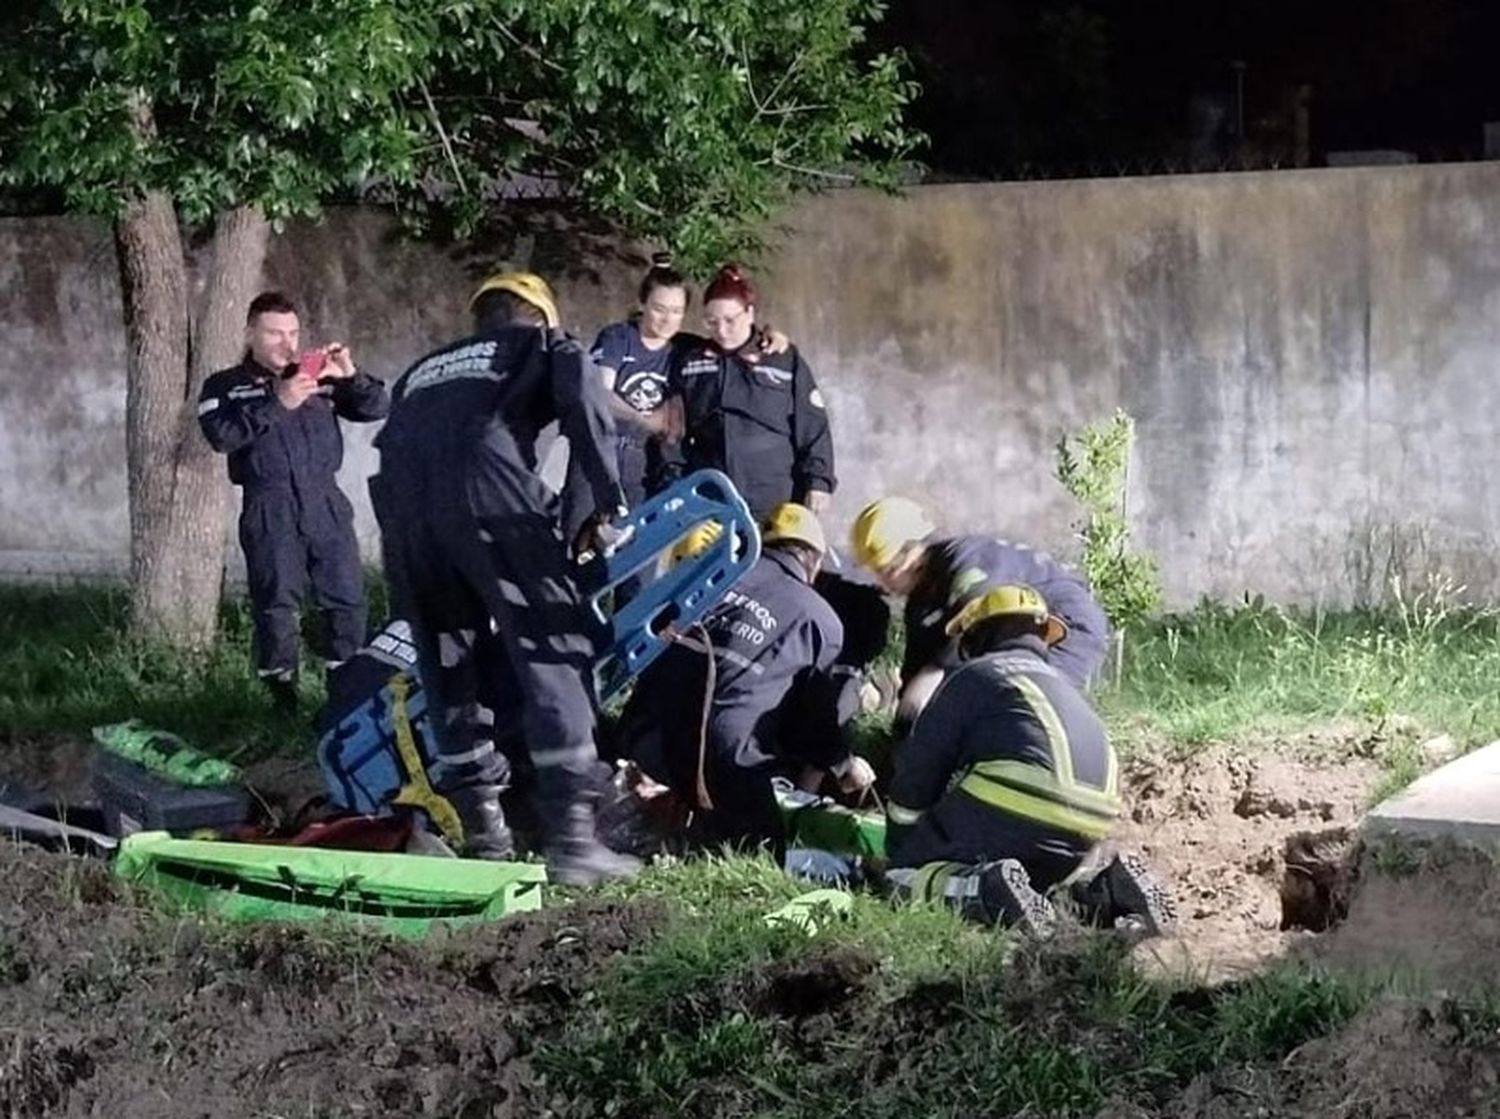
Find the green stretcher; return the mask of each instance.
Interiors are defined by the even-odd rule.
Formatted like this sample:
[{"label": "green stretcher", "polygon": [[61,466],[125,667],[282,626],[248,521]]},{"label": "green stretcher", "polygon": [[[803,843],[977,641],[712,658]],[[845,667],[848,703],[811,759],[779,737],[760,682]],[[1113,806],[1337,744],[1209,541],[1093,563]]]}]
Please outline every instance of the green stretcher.
[{"label": "green stretcher", "polygon": [[497,920],[510,914],[540,909],[547,872],[540,864],[496,862],[413,855],[176,839],[163,832],[141,832],[123,839],[113,866],[117,876],[147,885],[189,907],[236,921],[269,920],[306,921],[330,917],[362,923],[416,939],[437,925],[456,926]]},{"label": "green stretcher", "polygon": [[885,854],[886,823],[883,814],[855,810],[839,805],[831,799],[800,791],[787,782],[777,781],[776,796],[786,830],[788,846],[821,850],[851,857],[883,858]]}]

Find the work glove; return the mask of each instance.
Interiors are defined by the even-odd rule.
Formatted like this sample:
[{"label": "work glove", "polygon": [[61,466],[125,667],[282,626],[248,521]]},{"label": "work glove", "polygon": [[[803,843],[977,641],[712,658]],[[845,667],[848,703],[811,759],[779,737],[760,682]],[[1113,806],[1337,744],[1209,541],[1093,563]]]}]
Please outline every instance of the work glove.
[{"label": "work glove", "polygon": [[841,792],[852,795],[861,793],[872,786],[876,779],[875,771],[865,759],[857,755],[851,755],[842,762],[832,767],[830,771],[837,780]]}]

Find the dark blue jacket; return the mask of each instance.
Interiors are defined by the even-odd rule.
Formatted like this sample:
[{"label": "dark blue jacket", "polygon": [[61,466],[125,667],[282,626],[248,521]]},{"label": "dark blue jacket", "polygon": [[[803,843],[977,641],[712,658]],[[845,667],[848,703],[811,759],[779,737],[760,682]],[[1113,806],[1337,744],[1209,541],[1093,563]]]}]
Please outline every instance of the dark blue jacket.
[{"label": "dark blue jacket", "polygon": [[948,675],[916,721],[910,737],[897,748],[888,801],[887,850],[894,865],[917,865],[939,857],[979,861],[1020,854],[1006,849],[1020,821],[1039,839],[1056,841],[1064,853],[1079,855],[1111,830],[1120,810],[1117,760],[1104,727],[1084,696],[1047,662],[1045,648],[1037,638],[1021,638],[985,656],[968,661]]},{"label": "dark blue jacket", "polygon": [[673,345],[670,390],[684,401],[685,436],[680,450],[688,471],[712,467],[728,475],[759,520],[776,506],[787,501],[805,502],[810,489],[833,493],[836,487],[833,446],[825,404],[812,373],[794,346],[779,355],[760,352],[758,335],[732,354],[705,340],[679,334]]},{"label": "dark blue jacket", "polygon": [[1086,683],[1104,662],[1110,630],[1106,617],[1080,574],[1046,553],[990,536],[973,535],[929,541],[927,562],[917,587],[909,596],[905,607],[906,647],[902,670],[904,682],[924,667],[952,668],[958,664],[956,645],[945,633],[945,626],[962,607],[989,588],[1005,584],[1030,585],[1042,595],[1051,611],[1069,624],[1068,637],[1050,653],[1053,666],[1078,687]]},{"label": "dark blue jacket", "polygon": [[386,416],[390,401],[383,381],[359,371],[350,379],[329,379],[297,409],[285,409],[274,396],[276,376],[247,356],[240,365],[212,374],[203,385],[198,404],[199,425],[214,450],[227,454],[230,481],[248,489],[289,487],[307,491],[334,485],[334,476],[342,463],[343,445],[338,419],[366,423]]},{"label": "dark blue jacket", "polygon": [[555,497],[536,474],[538,435],[550,424],[558,421],[591,494],[594,508],[612,513],[624,503],[617,472],[613,426],[602,381],[582,347],[565,333],[518,325],[469,338],[440,349],[415,364],[396,383],[391,415],[376,441],[381,453],[381,489],[405,509],[417,505],[432,512],[461,511],[480,517],[555,513]]},{"label": "dark blue jacket", "polygon": [[[817,741],[821,754],[798,759],[826,769],[848,757],[837,733],[835,691],[829,674],[842,649],[843,629],[831,606],[807,583],[794,557],[771,549],[703,620],[713,651],[715,675],[707,748],[712,755],[750,769],[777,757],[781,708],[794,689],[822,697],[823,703],[798,705],[821,710],[828,733],[797,738]],[[669,771],[652,774],[662,780],[695,767],[706,682],[706,656],[681,643],[668,650],[642,675],[625,717],[626,726],[660,733]],[[696,628],[687,634],[690,641],[702,637]],[[652,772],[647,758],[637,758]]]}]

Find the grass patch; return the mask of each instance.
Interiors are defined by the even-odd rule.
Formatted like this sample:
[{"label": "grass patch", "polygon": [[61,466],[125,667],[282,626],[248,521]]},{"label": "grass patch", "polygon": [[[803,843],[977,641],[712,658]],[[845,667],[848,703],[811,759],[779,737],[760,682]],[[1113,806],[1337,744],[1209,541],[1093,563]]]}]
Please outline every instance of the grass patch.
[{"label": "grass patch", "polygon": [[663,934],[628,957],[537,1057],[551,1084],[570,1099],[573,1114],[632,1116],[845,1116],[1092,1115],[1107,1102],[1129,1099],[1147,1103],[1168,1097],[1197,1075],[1226,1064],[1270,1062],[1343,1024],[1366,1003],[1374,990],[1306,973],[1288,972],[1213,990],[1144,979],[1116,943],[1093,935],[1043,948],[964,924],[944,911],[892,908],[873,898],[855,896],[851,913],[810,939],[794,929],[768,927],[762,917],[797,891],[772,866],[739,860],[708,860],[654,871],[616,893],[666,898],[675,913]]},{"label": "grass patch", "polygon": [[[12,738],[57,734],[86,737],[93,725],[133,718],[180,734],[199,747],[245,764],[313,738],[308,714],[294,721],[278,718],[252,668],[250,612],[243,600],[227,600],[220,614],[220,639],[212,651],[194,656],[158,644],[133,640],[128,634],[129,602],[123,589],[80,586],[56,590],[0,586],[0,733]],[[303,712],[311,712],[323,700],[319,673],[303,671]]]},{"label": "grass patch", "polygon": [[[1206,603],[1190,613],[1166,617],[1130,633],[1122,682],[1100,688],[1096,698],[1121,747],[1167,743],[1184,749],[1261,733],[1288,733],[1337,723],[1382,729],[1383,794],[1407,785],[1425,766],[1416,744],[1422,735],[1446,732],[1468,747],[1500,736],[1500,614],[1460,608],[1441,588],[1397,600],[1390,608],[1332,613],[1286,610],[1255,602],[1232,607]],[[242,599],[225,602],[219,646],[204,656],[187,656],[130,640],[126,633],[127,599],[121,590],[94,588],[0,588],[0,735],[85,734],[97,723],[135,716],[241,762],[313,740],[308,717],[292,723],[276,719],[251,667],[249,612]],[[889,751],[890,722],[876,718],[859,721],[854,735],[860,751],[878,759]],[[304,712],[314,711],[322,699],[318,672],[303,672]],[[882,664],[898,664],[902,637],[897,624]],[[378,584],[372,583],[372,621],[383,609]]]},{"label": "grass patch", "polygon": [[[803,890],[766,861],[728,858],[661,866],[596,895],[665,905],[670,915],[663,933],[634,947],[567,1015],[560,1032],[541,1040],[534,1057],[562,1114],[621,1116],[1091,1116],[1113,1100],[1153,1105],[1172,1097],[1197,1075],[1225,1065],[1276,1063],[1300,1045],[1337,1030],[1377,994],[1372,988],[1303,971],[1275,971],[1247,982],[1212,989],[1145,979],[1110,940],[1083,936],[1042,950],[963,923],[944,910],[896,909],[865,895],[813,938],[762,919]],[[1122,685],[1099,694],[1115,733],[1192,746],[1264,731],[1288,731],[1345,721],[1410,723],[1472,744],[1500,736],[1500,621],[1492,612],[1457,610],[1437,595],[1398,602],[1391,609],[1332,614],[1207,605],[1132,632]],[[240,601],[225,604],[222,641],[211,654],[190,658],[128,639],[126,599],[120,591],[0,589],[0,735],[84,734],[96,723],[134,716],[242,761],[312,736],[309,725],[276,722],[251,668],[248,613]],[[332,967],[354,962],[360,975],[385,943],[373,938],[348,943],[330,931]],[[1413,737],[1385,751],[1390,783],[1404,782],[1423,765]],[[1464,1008],[1464,1027],[1480,1038],[1500,1020],[1494,1002]],[[15,946],[0,945],[0,979],[18,967]],[[860,731],[878,745],[889,731],[873,722]],[[317,681],[308,681],[307,711],[318,701]]]},{"label": "grass patch", "polygon": [[[1126,739],[1143,731],[1184,746],[1226,740],[1251,732],[1296,730],[1328,723],[1356,722],[1407,729],[1408,736],[1445,731],[1467,746],[1500,738],[1500,691],[1492,685],[1500,671],[1500,617],[1494,611],[1456,608],[1443,588],[1397,599],[1389,608],[1334,613],[1287,610],[1255,602],[1233,608],[1212,604],[1152,624],[1131,635],[1121,688],[1104,690],[1101,700],[1112,725]],[[1408,782],[1422,765],[1411,740],[1388,752],[1394,781]]]}]

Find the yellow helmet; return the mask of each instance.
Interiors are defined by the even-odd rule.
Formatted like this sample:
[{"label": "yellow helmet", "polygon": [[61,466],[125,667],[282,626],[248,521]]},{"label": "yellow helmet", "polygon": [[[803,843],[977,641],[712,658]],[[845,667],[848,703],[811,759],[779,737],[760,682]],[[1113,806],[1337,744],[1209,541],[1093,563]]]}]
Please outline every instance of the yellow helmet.
[{"label": "yellow helmet", "polygon": [[793,502],[785,502],[775,507],[765,521],[762,536],[763,543],[768,545],[781,541],[794,541],[807,545],[822,555],[827,554],[828,548],[825,533],[817,516],[809,507]]},{"label": "yellow helmet", "polygon": [[470,304],[471,309],[481,296],[490,291],[502,291],[509,292],[542,311],[548,327],[556,328],[561,324],[554,291],[544,278],[534,273],[521,271],[508,271],[494,274],[485,279],[471,297]]},{"label": "yellow helmet", "polygon": [[982,621],[1002,617],[1030,618],[1043,630],[1042,637],[1048,646],[1056,645],[1066,637],[1068,630],[1065,621],[1051,613],[1042,595],[1032,587],[1023,585],[1001,585],[992,588],[968,603],[947,623],[946,632],[949,637],[958,637]]},{"label": "yellow helmet", "polygon": [[867,568],[878,571],[891,565],[908,545],[926,538],[936,530],[923,507],[914,501],[901,497],[888,497],[870,504],[857,515],[851,531],[851,544],[856,562]]},{"label": "yellow helmet", "polygon": [[677,541],[668,554],[668,567],[674,567],[705,552],[723,536],[724,528],[722,524],[716,521],[710,520],[699,524]]}]

